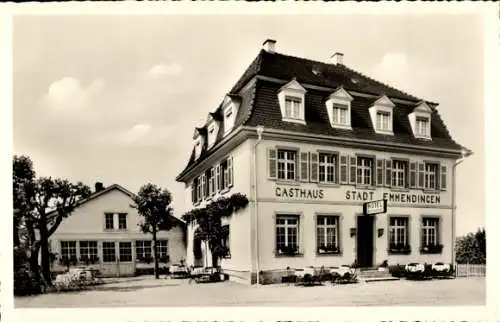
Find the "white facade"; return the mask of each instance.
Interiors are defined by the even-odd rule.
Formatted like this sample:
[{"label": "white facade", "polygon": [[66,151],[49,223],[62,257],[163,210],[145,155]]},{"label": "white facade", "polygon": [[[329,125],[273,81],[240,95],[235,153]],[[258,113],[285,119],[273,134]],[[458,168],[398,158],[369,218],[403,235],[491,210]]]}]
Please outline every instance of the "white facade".
[{"label": "white facade", "polygon": [[[95,198],[91,198],[75,209],[71,216],[63,220],[56,232],[50,237],[49,244],[52,252],[58,255],[53,264],[53,270],[64,270],[67,266],[63,259],[73,256],[78,260],[74,264],[92,266],[100,270],[102,276],[128,276],[136,274],[137,270],[143,268],[152,268],[153,264],[149,259],[152,255],[152,235],[142,233],[139,229],[140,217],[136,210],[130,206],[133,202],[129,194],[120,187],[115,188],[111,187]],[[184,230],[181,223],[168,231],[160,231],[157,235],[160,247],[161,266],[168,266],[173,263],[178,263],[186,258],[184,235]],[[94,260],[88,261],[87,256]]]}]

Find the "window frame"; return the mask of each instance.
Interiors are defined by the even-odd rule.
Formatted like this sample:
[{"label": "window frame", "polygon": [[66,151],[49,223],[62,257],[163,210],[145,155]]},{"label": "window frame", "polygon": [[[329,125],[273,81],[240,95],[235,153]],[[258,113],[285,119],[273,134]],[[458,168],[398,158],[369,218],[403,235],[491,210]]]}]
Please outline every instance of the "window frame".
[{"label": "window frame", "polygon": [[[341,217],[339,214],[329,214],[317,213],[315,217],[316,239],[316,255],[336,255],[341,254],[340,245],[341,237],[340,239],[341,229],[340,225]],[[329,229],[334,228],[334,235],[333,242],[329,245]],[[328,221],[329,218],[333,218],[335,224],[329,224]],[[328,247],[333,247],[334,249],[329,250]],[[321,225],[318,221],[322,220]],[[321,249],[322,247],[326,247],[326,249]],[[322,239],[320,236],[320,230],[321,232]]]},{"label": "window frame", "polygon": [[[153,257],[152,242],[151,240],[137,240],[135,241],[136,261],[141,262],[147,262],[147,258],[148,258],[152,261]],[[148,244],[149,246],[146,245]]]},{"label": "window frame", "polygon": [[[374,187],[376,182],[374,175],[376,171],[376,159],[374,156],[362,155],[356,155],[356,187]],[[362,164],[360,166],[360,160],[368,160],[372,163],[370,166]],[[366,183],[366,178],[369,178],[369,183]],[[367,177],[366,172],[369,169],[369,174]]]},{"label": "window frame", "polygon": [[[116,248],[116,242],[114,241],[103,241],[102,244],[102,250],[103,256],[102,261],[104,264],[115,263],[116,263],[118,258]],[[111,253],[106,253],[106,250],[110,250],[112,249],[113,251],[112,255],[113,259],[114,260],[106,260],[108,255],[111,255]],[[107,244],[112,244],[113,246],[113,248],[109,247],[105,247],[106,245]]]},{"label": "window frame", "polygon": [[61,260],[64,261],[70,261],[71,259],[75,259],[78,261],[77,241],[75,240],[61,240],[60,242],[60,246]]},{"label": "window frame", "polygon": [[[440,181],[439,183],[440,175],[440,162],[424,161],[424,180],[423,189],[429,191],[440,191]],[[430,183],[431,179],[429,178],[434,177],[434,187],[431,187]],[[435,172],[428,170],[428,166],[432,166],[435,167]]]},{"label": "window frame", "polygon": [[[297,149],[282,147],[276,147],[276,177],[278,181],[287,182],[298,182],[298,160],[299,152]],[[284,153],[284,156],[293,155],[295,159],[291,160],[287,158],[280,159],[280,153]],[[291,180],[288,174],[293,173],[293,177]],[[293,165],[293,171],[289,170],[290,165]],[[280,177],[280,173],[283,173],[284,177],[282,178]],[[280,164],[283,164],[283,169],[280,169]]]},{"label": "window frame", "polygon": [[[417,115],[416,117],[415,115],[415,132],[416,136],[421,137],[423,137],[427,138],[431,136],[430,121],[430,117],[428,116]],[[419,126],[423,120],[425,123],[424,132],[422,132],[423,127]]]},{"label": "window frame", "polygon": [[[409,255],[411,252],[411,215],[407,215],[389,214],[387,222],[387,229],[388,233],[387,235],[388,255]],[[401,234],[399,229],[404,228],[404,243],[402,244],[399,243],[398,236]],[[392,224],[392,220],[396,221],[401,220],[405,225],[398,224],[394,225]],[[393,226],[395,230],[393,239]]]},{"label": "window frame", "polygon": [[[318,151],[318,183],[327,185],[338,184],[339,180],[338,175],[339,166],[338,153],[325,151]],[[326,162],[322,161],[322,157],[331,157],[333,160],[333,162]],[[328,180],[329,175],[334,178],[332,180]],[[331,175],[329,172],[329,170],[334,172]],[[324,177],[322,181],[322,171],[324,172],[323,175]]]},{"label": "window frame", "polygon": [[[409,160],[405,159],[393,158],[395,159],[391,159],[392,163],[391,164],[391,188],[396,189],[407,189],[409,186],[409,168],[410,164]],[[399,168],[396,168],[396,164],[403,164],[404,168],[403,169]],[[396,177],[402,174],[402,185],[399,184],[401,178]]]},{"label": "window frame", "polygon": [[99,252],[98,241],[96,240],[80,240],[78,244],[80,259],[83,259],[85,255],[86,257],[89,261],[96,261],[99,259],[98,252]]},{"label": "window frame", "polygon": [[[128,229],[127,223],[128,213],[118,213],[118,230],[125,231]],[[124,227],[122,227],[122,225],[124,222]],[[121,220],[124,219],[124,221]]]},{"label": "window frame", "polygon": [[[118,261],[121,263],[129,263],[133,262],[133,249],[132,242],[130,241],[119,241],[118,244]],[[121,247],[124,246],[127,245],[130,247]]]},{"label": "window frame", "polygon": [[[115,230],[115,226],[114,221],[115,213],[109,212],[105,212],[104,215],[104,219],[105,223],[104,228],[105,231],[110,231]],[[108,227],[109,220],[108,222],[108,219],[111,218],[111,228]]]},{"label": "window frame", "polygon": [[[301,227],[300,229],[301,221],[301,215],[294,213],[280,213],[274,215],[274,230],[275,238],[274,242],[275,246],[275,255],[279,257],[284,256],[294,256],[301,255]],[[284,244],[279,242],[281,234],[279,234],[279,228],[284,228]],[[291,239],[293,242],[293,234],[289,234],[289,229],[295,229],[295,242],[290,245]],[[290,252],[282,252],[281,249],[291,247]],[[282,225],[277,220],[283,220],[285,221]],[[295,221],[295,224],[288,221]],[[296,250],[292,251],[294,247]]]},{"label": "window frame", "polygon": [[[440,225],[441,219],[437,216],[423,216],[421,222],[421,247],[436,246],[440,245]],[[433,235],[434,241],[433,243],[429,242],[430,237],[429,233],[433,230]],[[426,225],[426,221],[434,222],[434,226],[430,225]]]}]

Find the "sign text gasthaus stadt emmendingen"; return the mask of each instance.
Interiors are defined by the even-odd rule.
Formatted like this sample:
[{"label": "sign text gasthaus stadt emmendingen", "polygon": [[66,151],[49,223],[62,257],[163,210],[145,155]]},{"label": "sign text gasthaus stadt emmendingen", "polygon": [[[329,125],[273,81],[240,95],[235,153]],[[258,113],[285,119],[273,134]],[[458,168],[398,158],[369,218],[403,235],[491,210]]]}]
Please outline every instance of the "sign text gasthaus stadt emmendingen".
[{"label": "sign text gasthaus stadt emmendingen", "polygon": [[[441,200],[439,195],[429,194],[420,194],[400,192],[384,192],[381,197],[389,202],[415,204],[440,204]],[[275,197],[296,199],[319,200],[325,200],[325,193],[324,189],[312,189],[289,187],[275,187]],[[374,191],[346,190],[344,195],[345,200],[354,201],[374,201],[377,195]]]}]

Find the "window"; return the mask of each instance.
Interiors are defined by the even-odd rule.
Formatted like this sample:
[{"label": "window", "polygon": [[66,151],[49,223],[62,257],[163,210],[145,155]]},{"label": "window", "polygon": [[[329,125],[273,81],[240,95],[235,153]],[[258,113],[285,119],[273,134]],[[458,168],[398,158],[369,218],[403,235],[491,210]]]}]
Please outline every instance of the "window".
[{"label": "window", "polygon": [[119,242],[119,258],[120,262],[132,262],[132,249],[131,242]]},{"label": "window", "polygon": [[296,180],[296,157],[297,151],[282,150],[278,150],[278,158],[277,163],[278,175],[278,179],[283,180]]},{"label": "window", "polygon": [[151,245],[152,245],[151,241],[142,241],[138,240],[137,242],[136,240],[136,252],[137,260],[142,262],[145,261],[150,261],[152,257],[152,249]]},{"label": "window", "polygon": [[360,185],[372,185],[373,179],[372,181],[373,175],[373,158],[365,157],[358,157],[357,160],[357,171],[356,175],[357,179],[357,184]]},{"label": "window", "polygon": [[198,177],[193,180],[192,189],[192,202],[193,204],[197,204],[201,199],[201,189],[200,178]]},{"label": "window", "polygon": [[438,177],[438,165],[433,163],[426,163],[425,165],[424,180],[424,187],[425,189],[434,190],[438,189],[437,179]]},{"label": "window", "polygon": [[158,257],[161,262],[167,262],[168,260],[168,249],[167,240],[157,240],[157,251]]},{"label": "window", "polygon": [[438,229],[439,219],[437,218],[424,218],[422,224],[422,247],[436,246],[439,244],[438,235]]},{"label": "window", "polygon": [[221,246],[223,247],[222,252],[224,252],[220,255],[225,258],[230,258],[230,226],[228,225],[223,225],[222,228],[222,233]]},{"label": "window", "polygon": [[392,187],[400,188],[404,188],[407,187],[407,172],[408,166],[406,161],[398,160],[393,160],[392,165]]},{"label": "window", "polygon": [[285,100],[285,118],[297,119],[301,119],[300,106],[301,108],[301,99],[293,97],[286,97]]},{"label": "window", "polygon": [[103,242],[103,262],[107,263],[112,262],[116,262],[116,257],[115,242]]},{"label": "window", "polygon": [[206,171],[207,183],[208,183],[206,187],[208,197],[213,196],[215,193],[215,183],[214,168],[211,168]]},{"label": "window", "polygon": [[209,126],[208,131],[208,147],[211,147],[215,143],[217,135],[217,129],[218,129],[217,125],[214,120],[213,123]]},{"label": "window", "polygon": [[119,215],[118,213],[119,225],[119,229],[122,230],[126,230],[127,228],[127,214],[125,213],[120,213]]},{"label": "window", "polygon": [[64,261],[70,261],[68,260],[76,261],[77,259],[77,254],[76,241],[61,241],[61,259]]},{"label": "window", "polygon": [[430,135],[430,125],[429,118],[425,117],[416,117],[416,135],[421,136],[429,137]]},{"label": "window", "polygon": [[298,216],[278,216],[276,219],[276,247],[278,254],[285,255],[292,255],[298,253],[299,247],[299,220]]},{"label": "window", "polygon": [[114,229],[114,214],[112,213],[105,213],[105,228],[106,230],[110,230]]},{"label": "window", "polygon": [[390,125],[391,119],[390,121],[391,115],[391,113],[383,111],[377,111],[376,118],[376,126],[377,130],[386,131],[390,131],[391,129]]},{"label": "window", "polygon": [[391,217],[390,220],[390,243],[392,247],[400,247],[408,245],[408,218],[402,217]]},{"label": "window", "polygon": [[338,234],[339,230],[338,223],[338,216],[317,216],[317,252],[321,254],[322,253],[334,253],[338,252]]},{"label": "window", "polygon": [[233,175],[232,158],[228,158],[221,162],[220,167],[220,179],[221,190],[227,189],[228,188],[232,186],[233,180]]},{"label": "window", "polygon": [[230,131],[233,125],[233,112],[232,108],[228,108],[225,112],[224,117],[224,129],[226,133]]},{"label": "window", "polygon": [[81,241],[79,242],[80,252],[80,259],[84,261],[96,261],[98,258],[98,250],[97,241]]},{"label": "window", "polygon": [[335,154],[319,153],[319,182],[324,183],[337,183],[336,174],[336,170],[337,158]]},{"label": "window", "polygon": [[333,103],[332,123],[334,124],[341,125],[349,125],[348,123],[349,117],[348,119],[349,106],[345,104]]}]

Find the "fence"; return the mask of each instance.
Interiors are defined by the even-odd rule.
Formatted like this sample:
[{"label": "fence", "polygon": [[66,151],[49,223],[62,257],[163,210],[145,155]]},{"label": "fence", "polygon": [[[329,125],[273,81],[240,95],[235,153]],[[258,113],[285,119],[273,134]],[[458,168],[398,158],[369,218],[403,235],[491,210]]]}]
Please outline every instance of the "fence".
[{"label": "fence", "polygon": [[486,276],[486,265],[484,264],[457,264],[456,267],[456,277],[461,277],[482,276],[482,277]]}]

